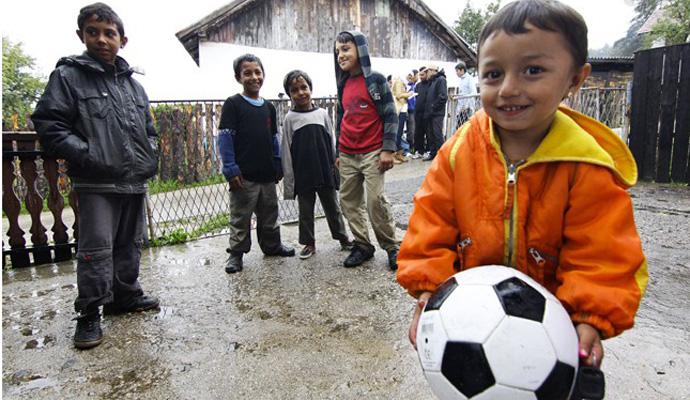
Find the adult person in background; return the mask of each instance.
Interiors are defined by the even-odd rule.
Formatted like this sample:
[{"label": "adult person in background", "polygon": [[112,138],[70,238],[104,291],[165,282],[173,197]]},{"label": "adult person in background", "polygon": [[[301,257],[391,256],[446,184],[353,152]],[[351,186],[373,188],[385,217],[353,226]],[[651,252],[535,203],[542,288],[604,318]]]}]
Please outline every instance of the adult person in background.
[{"label": "adult person in background", "polygon": [[415,120],[414,151],[413,158],[421,158],[426,156],[427,146],[427,124],[424,118],[427,94],[429,84],[427,81],[427,68],[423,66],[419,69],[419,81],[416,85],[415,90],[417,94],[415,108]]},{"label": "adult person in background", "polygon": [[422,161],[429,161],[433,160],[444,141],[443,132],[443,120],[446,114],[447,92],[447,83],[444,71],[435,65],[427,66],[427,80],[429,84],[426,99],[424,113],[424,119],[427,125],[427,141],[429,154]]},{"label": "adult person in background", "polygon": [[458,83],[458,93],[459,97],[457,103],[456,109],[457,125],[458,128],[468,120],[475,111],[475,97],[462,97],[464,96],[477,95],[477,89],[474,80],[467,72],[467,68],[464,62],[460,61],[455,67],[456,74],[459,78]]},{"label": "adult person in background", "polygon": [[416,94],[415,90],[418,78],[418,71],[414,68],[407,76],[407,91],[412,95],[407,99],[408,109],[408,114],[407,123],[406,136],[410,151],[409,157],[414,157],[415,154],[410,153],[414,147],[415,121],[414,113],[416,105]]},{"label": "adult person in background", "polygon": [[407,101],[413,93],[408,92],[405,84],[402,79],[396,76],[392,79],[391,88],[395,103],[396,110],[398,114],[398,127],[396,141],[396,152],[394,155],[394,163],[399,164],[409,160],[406,156],[409,151],[409,145],[403,137],[403,132],[408,119],[408,106]]}]

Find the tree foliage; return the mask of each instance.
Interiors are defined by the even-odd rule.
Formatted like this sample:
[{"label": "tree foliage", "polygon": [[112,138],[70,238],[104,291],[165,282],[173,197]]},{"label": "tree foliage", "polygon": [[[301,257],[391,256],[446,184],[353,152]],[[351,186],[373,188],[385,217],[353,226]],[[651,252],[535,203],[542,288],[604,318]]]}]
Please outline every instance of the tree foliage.
[{"label": "tree foliage", "polygon": [[671,0],[664,8],[664,16],[653,26],[652,31],[645,42],[646,48],[656,39],[663,39],[667,45],[684,43],[690,35],[690,0]]},{"label": "tree foliage", "polygon": [[2,69],[2,96],[3,100],[2,113],[2,121],[3,129],[17,130],[25,127],[26,116],[30,114],[36,102],[39,98],[45,86],[45,80],[35,72],[35,60],[24,52],[21,43],[12,43],[7,37],[3,36],[2,41],[3,60]]},{"label": "tree foliage", "polygon": [[492,2],[487,5],[485,10],[472,8],[468,0],[463,10],[453,25],[453,29],[471,46],[476,50],[477,43],[482,29],[490,17],[496,13],[500,7],[501,0],[497,0],[496,2]]}]

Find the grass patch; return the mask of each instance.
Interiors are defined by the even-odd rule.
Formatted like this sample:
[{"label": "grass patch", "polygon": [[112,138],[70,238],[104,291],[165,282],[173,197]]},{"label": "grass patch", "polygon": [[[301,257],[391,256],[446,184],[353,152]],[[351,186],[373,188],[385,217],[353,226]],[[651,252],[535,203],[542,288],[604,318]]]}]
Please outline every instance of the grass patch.
[{"label": "grass patch", "polygon": [[191,240],[197,239],[205,234],[219,231],[225,228],[229,225],[229,213],[221,213],[213,216],[204,222],[197,228],[191,232],[188,233],[184,228],[177,228],[165,233],[161,237],[151,240],[150,243],[151,247],[159,247],[184,243]]},{"label": "grass patch", "polygon": [[183,184],[176,179],[162,180],[151,180],[148,185],[150,195],[184,189],[205,186],[227,182],[222,174],[217,174],[201,181],[188,184]]}]

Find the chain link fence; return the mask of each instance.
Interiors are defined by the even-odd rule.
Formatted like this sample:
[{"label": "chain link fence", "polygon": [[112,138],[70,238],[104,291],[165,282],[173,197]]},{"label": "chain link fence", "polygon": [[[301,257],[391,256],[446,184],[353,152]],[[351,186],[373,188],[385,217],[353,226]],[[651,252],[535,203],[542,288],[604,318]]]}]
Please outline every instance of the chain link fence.
[{"label": "chain link fence", "polygon": [[[228,233],[229,207],[229,187],[221,173],[222,164],[216,142],[223,100],[165,101],[151,102],[152,113],[160,136],[161,163],[158,175],[150,184],[150,193],[147,198],[147,214],[148,234],[153,243],[167,244]],[[295,200],[283,200],[283,186],[280,182],[277,186],[279,213],[279,223],[293,222],[298,220],[298,208]],[[289,108],[289,99],[269,100],[276,107],[279,130],[282,133],[282,125]],[[335,122],[336,98],[314,98],[316,105],[327,110]],[[321,205],[317,202],[316,216],[324,215]],[[252,228],[256,225],[253,219]]]},{"label": "chain link fence", "polygon": [[[168,243],[219,235],[227,233],[229,213],[229,195],[228,186],[221,174],[221,162],[216,146],[217,131],[223,100],[200,100],[196,101],[173,101],[152,102],[152,111],[161,136],[161,168],[158,176],[151,184],[148,199],[147,215],[150,238]],[[627,138],[628,124],[626,113],[627,108],[625,89],[583,89],[576,95],[566,100],[565,104],[603,122],[614,129],[623,139]],[[481,108],[480,95],[462,96],[451,94],[447,106],[447,115],[444,126],[445,137],[450,138],[457,128],[457,101],[473,102],[475,111]],[[283,200],[282,184],[277,184],[279,202],[279,223],[292,222],[298,220],[298,208],[295,200]],[[269,100],[276,107],[280,132],[289,107],[289,99]],[[314,98],[315,103],[328,111],[335,125],[336,98]],[[321,206],[317,203],[317,215],[324,215]]]}]

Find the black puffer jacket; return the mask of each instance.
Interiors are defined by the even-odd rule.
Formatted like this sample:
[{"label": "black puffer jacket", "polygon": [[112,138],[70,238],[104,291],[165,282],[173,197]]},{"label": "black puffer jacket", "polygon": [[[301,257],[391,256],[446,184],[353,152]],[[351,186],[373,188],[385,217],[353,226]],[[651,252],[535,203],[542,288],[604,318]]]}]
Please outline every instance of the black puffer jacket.
[{"label": "black puffer jacket", "polygon": [[146,189],[146,180],[156,174],[158,163],[157,138],[149,108],[149,101],[143,88],[132,76],[133,71],[124,59],[117,57],[114,68],[100,63],[85,52],[79,56],[73,56],[60,59],[32,116],[32,120],[45,150],[50,154],[68,160],[68,173],[75,189],[79,191],[115,193],[144,193]]},{"label": "black puffer jacket", "polygon": [[427,119],[434,117],[445,116],[447,99],[447,84],[445,74],[443,70],[441,70],[434,75],[429,81],[429,85],[426,98],[426,105],[424,113],[424,118]]}]

